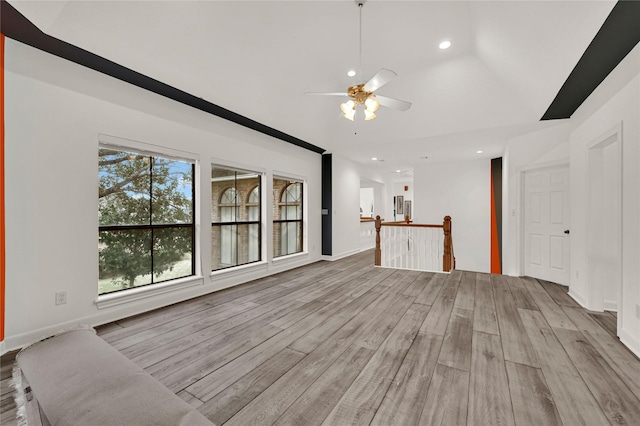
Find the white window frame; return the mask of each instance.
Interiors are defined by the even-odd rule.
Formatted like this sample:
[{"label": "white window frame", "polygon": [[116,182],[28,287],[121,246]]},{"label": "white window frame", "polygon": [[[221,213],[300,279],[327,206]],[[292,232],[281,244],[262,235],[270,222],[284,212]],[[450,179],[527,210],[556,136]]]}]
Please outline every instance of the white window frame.
[{"label": "white window frame", "polygon": [[[262,237],[260,243],[260,248],[261,260],[239,265],[216,270],[209,271],[210,278],[214,279],[229,276],[234,276],[266,268],[270,258],[270,255],[267,249],[267,242],[270,236],[267,232],[267,211],[271,206],[267,201],[267,171],[265,168],[231,161],[219,158],[213,157],[210,160],[211,170],[217,167],[240,172],[254,173],[259,175],[261,191],[260,198],[260,232]],[[210,179],[208,182],[209,186],[208,193],[211,199]],[[211,220],[209,220],[209,236],[211,236]],[[208,243],[212,243],[211,238]],[[212,204],[211,209],[215,208]],[[211,216],[211,210],[208,215]]]},{"label": "white window frame", "polygon": [[[293,260],[300,257],[308,257],[309,253],[308,252],[308,201],[309,197],[308,190],[308,177],[275,170],[272,173],[270,181],[270,187],[273,188],[273,179],[279,179],[302,182],[302,192],[303,196],[302,203],[302,251],[300,252],[274,257],[273,242],[273,226],[275,218],[271,218],[270,225],[272,229],[270,237],[270,246],[271,248],[269,254],[274,264]],[[271,193],[271,197],[273,200],[273,196]]]},{"label": "white window frame", "polygon": [[[195,262],[194,275],[129,289],[98,295],[94,303],[98,309],[102,309],[145,299],[159,295],[192,287],[205,285],[202,270],[200,232],[199,233],[201,219],[200,210],[200,159],[199,154],[166,147],[161,145],[152,144],[103,134],[98,134],[98,148],[108,148],[138,153],[145,155],[156,156],[188,162],[194,164],[194,177],[193,181],[195,201],[194,220],[194,254]],[[98,199],[96,195],[96,213],[98,210]]]}]

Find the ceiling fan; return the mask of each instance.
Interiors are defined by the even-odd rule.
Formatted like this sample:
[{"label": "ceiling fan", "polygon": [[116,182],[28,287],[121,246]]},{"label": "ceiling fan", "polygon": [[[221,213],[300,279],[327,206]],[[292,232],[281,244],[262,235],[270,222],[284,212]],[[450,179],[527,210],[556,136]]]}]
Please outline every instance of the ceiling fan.
[{"label": "ceiling fan", "polygon": [[[343,96],[348,96],[350,99],[346,102],[341,104],[340,107],[344,118],[354,121],[358,105],[364,105],[364,120],[371,120],[377,117],[376,112],[380,105],[402,111],[408,110],[411,106],[411,102],[396,99],[378,95],[373,93],[378,89],[394,79],[397,75],[394,71],[384,68],[377,72],[368,82],[348,87],[347,92],[307,92],[308,95]],[[362,8],[366,0],[354,0],[360,11],[360,63],[359,67],[361,75],[362,65]]]}]

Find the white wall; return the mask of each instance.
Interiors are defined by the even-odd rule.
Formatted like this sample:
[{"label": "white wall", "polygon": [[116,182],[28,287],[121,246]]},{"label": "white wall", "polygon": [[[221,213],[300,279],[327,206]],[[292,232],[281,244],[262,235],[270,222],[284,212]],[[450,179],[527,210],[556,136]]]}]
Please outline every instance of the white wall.
[{"label": "white wall", "polygon": [[551,164],[564,163],[569,163],[569,134],[572,126],[568,121],[564,121],[554,127],[520,136],[507,142],[503,159],[503,215],[502,224],[503,228],[502,241],[502,274],[517,276],[524,274],[520,264],[521,254],[521,236],[520,232],[521,220],[521,209],[522,201],[520,197],[522,171]]},{"label": "white wall", "polygon": [[414,223],[441,224],[445,215],[452,216],[452,232],[457,269],[484,272],[490,272],[490,255],[491,169],[490,159],[450,163],[435,163],[414,169]]},{"label": "white wall", "polygon": [[360,191],[360,202],[361,216],[366,218],[367,217],[376,217],[372,216],[374,211],[374,187],[362,188],[361,186]]},{"label": "white wall", "polygon": [[[364,182],[367,188],[374,188],[374,216],[379,215],[384,219],[390,213],[385,206],[391,207],[393,198],[390,194],[392,186],[391,180],[385,177],[381,172],[353,162],[339,155],[332,154],[332,201],[333,205],[332,230],[332,256],[322,256],[328,260],[335,260],[356,253],[360,251],[360,218],[359,214],[360,200],[360,189]],[[389,217],[393,218],[392,209]]]},{"label": "white wall", "polygon": [[[321,259],[321,157],[317,154],[247,129],[7,39],[5,55],[6,189],[6,283],[6,337],[0,348],[2,352],[18,347],[63,328],[80,323],[97,325]],[[209,182],[211,157],[266,171],[268,185],[273,172],[304,177],[307,183],[307,228],[308,253],[272,261],[270,253],[265,263],[235,273],[210,276],[210,198],[208,184],[198,188],[200,226],[197,232],[200,241],[201,285],[99,310],[96,305],[98,272],[97,255],[98,227],[97,204],[97,163],[98,133],[190,152],[200,160],[200,182]],[[67,290],[68,300],[66,305],[54,306],[54,292]],[[266,239],[270,239],[272,227],[265,224]]]},{"label": "white wall", "polygon": [[352,162],[338,155],[332,154],[332,205],[333,209],[332,232],[332,254],[331,259],[338,259],[358,252],[360,248],[360,217],[359,213],[360,201],[360,176]]},{"label": "white wall", "polygon": [[[636,317],[636,306],[640,304],[640,285],[638,285],[640,273],[640,78],[636,70],[636,76],[609,100],[593,113],[583,118],[578,110],[579,124],[571,134],[571,207],[572,215],[571,254],[572,272],[570,292],[575,298],[589,308],[594,288],[589,282],[587,259],[587,245],[590,230],[587,221],[586,208],[588,204],[588,147],[617,126],[621,125],[622,139],[622,294],[618,317],[620,339],[640,356],[640,319]],[[640,58],[637,47],[632,59],[636,61]],[[587,104],[585,110],[591,107]]]},{"label": "white wall", "polygon": [[[414,197],[414,188],[413,179],[406,179],[402,180],[395,180],[393,183],[393,196],[404,196],[403,201],[412,201],[412,214],[413,218],[415,215],[413,212],[415,208],[413,201]],[[404,207],[402,214],[396,214],[396,221],[404,221]],[[393,221],[393,216],[391,211],[391,215],[388,221]],[[390,201],[393,207],[393,197]],[[406,185],[408,188],[405,192],[405,187]]]}]

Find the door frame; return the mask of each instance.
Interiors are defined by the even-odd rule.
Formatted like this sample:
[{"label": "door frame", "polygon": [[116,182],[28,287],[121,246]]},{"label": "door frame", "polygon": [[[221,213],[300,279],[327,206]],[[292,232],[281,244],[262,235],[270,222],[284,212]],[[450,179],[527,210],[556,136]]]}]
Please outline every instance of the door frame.
[{"label": "door frame", "polygon": [[[615,243],[619,260],[615,266],[618,274],[618,297],[616,301],[617,321],[617,329],[622,330],[623,308],[623,240],[622,236],[623,228],[623,160],[622,129],[622,122],[618,124],[590,142],[585,146],[586,162],[586,176],[588,184],[586,191],[587,214],[585,220],[587,228],[594,226],[594,218],[589,208],[595,196],[599,196],[594,192],[592,182],[597,172],[596,167],[605,168],[604,160],[598,161],[593,154],[597,151],[610,147],[614,147],[615,175],[616,211],[607,214],[608,218],[615,215],[617,221]],[[588,309],[597,311],[612,310],[612,306],[608,305],[604,299],[602,288],[603,283],[594,283],[587,269],[586,284],[586,304]],[[593,243],[593,239],[587,239],[587,250],[584,255],[588,255],[590,249],[589,245]],[[604,174],[604,170],[600,171]]]},{"label": "door frame", "polygon": [[[518,186],[518,204],[519,214],[516,216],[518,221],[517,226],[518,231],[517,234],[518,241],[516,245],[518,251],[517,256],[517,272],[519,276],[523,276],[525,269],[525,246],[525,232],[524,225],[525,221],[524,217],[525,213],[525,174],[528,172],[559,167],[565,167],[570,170],[570,166],[569,159],[563,159],[529,165],[518,169],[517,177],[519,181]],[[569,192],[571,195],[571,187],[569,182]]]}]

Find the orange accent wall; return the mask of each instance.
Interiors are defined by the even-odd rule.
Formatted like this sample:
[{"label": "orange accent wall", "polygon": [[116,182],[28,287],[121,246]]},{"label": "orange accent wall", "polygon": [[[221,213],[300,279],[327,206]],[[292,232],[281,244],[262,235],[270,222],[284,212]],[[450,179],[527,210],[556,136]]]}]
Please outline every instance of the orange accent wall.
[{"label": "orange accent wall", "polygon": [[5,269],[5,201],[4,154],[5,131],[4,124],[4,57],[5,35],[0,33],[0,341],[4,341],[5,317],[5,282],[6,278]]},{"label": "orange accent wall", "polygon": [[501,274],[501,267],[499,247],[496,209],[495,202],[494,185],[493,176],[492,172],[491,181],[491,267],[491,273],[496,274]]}]

